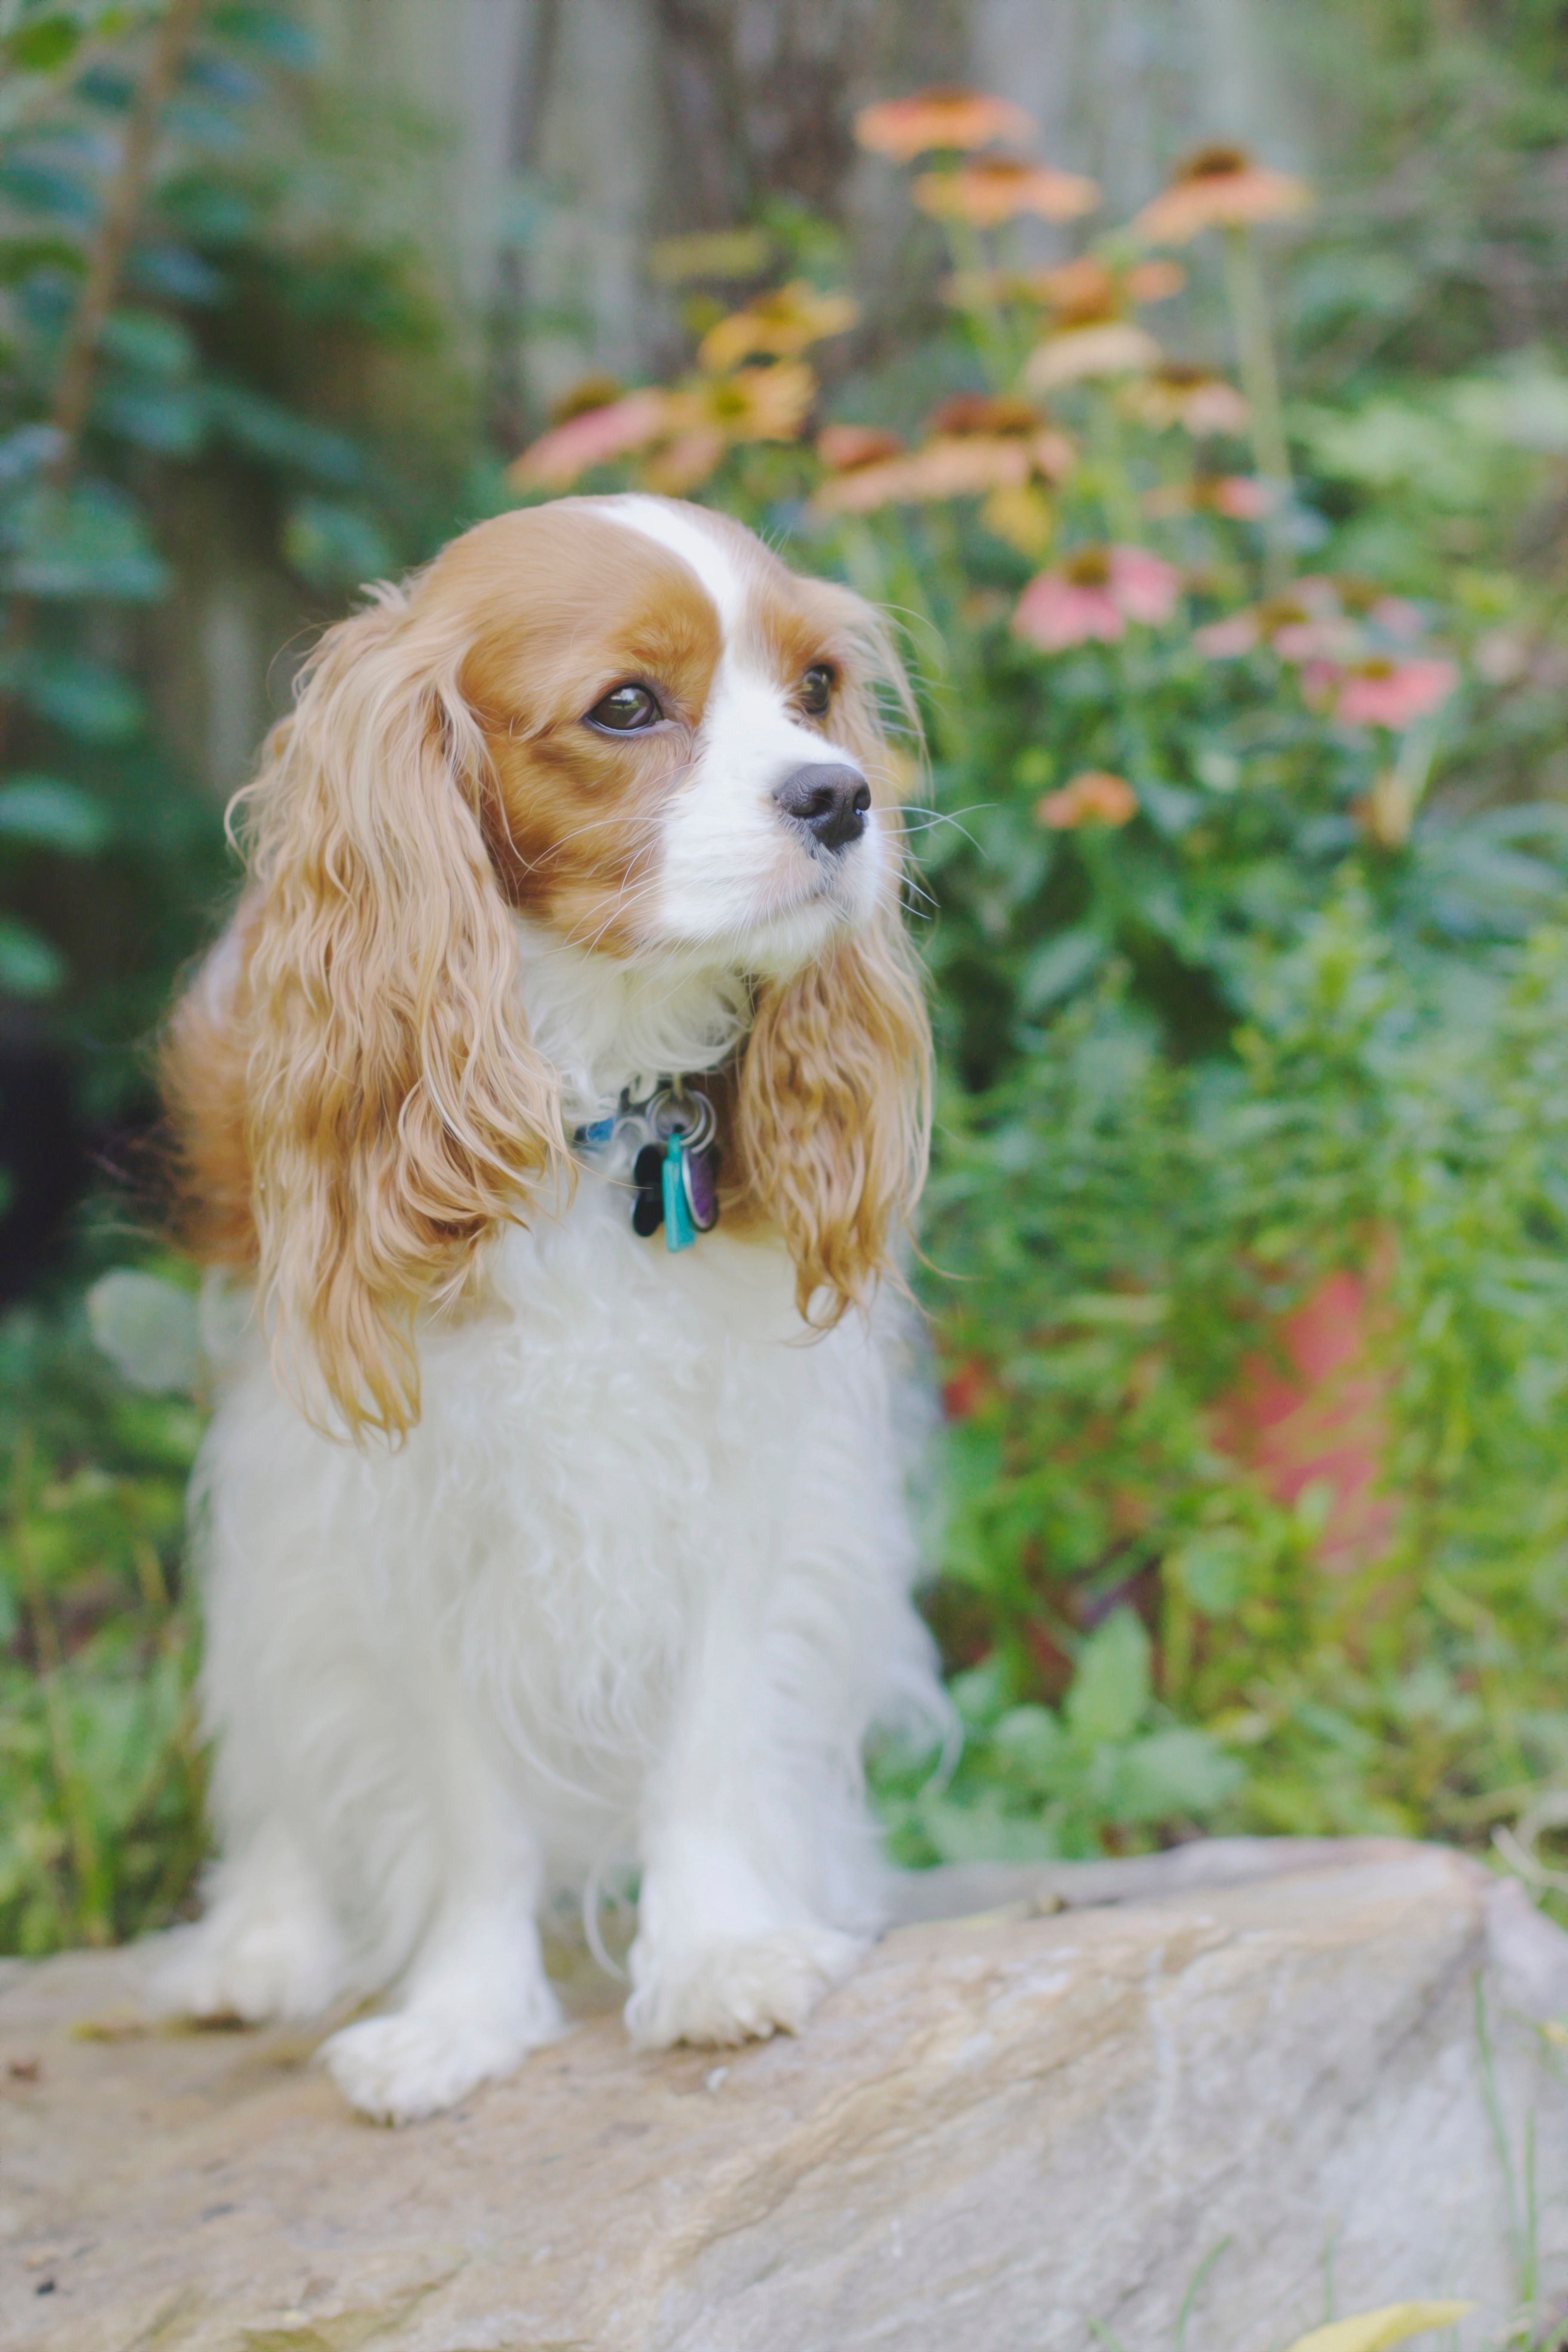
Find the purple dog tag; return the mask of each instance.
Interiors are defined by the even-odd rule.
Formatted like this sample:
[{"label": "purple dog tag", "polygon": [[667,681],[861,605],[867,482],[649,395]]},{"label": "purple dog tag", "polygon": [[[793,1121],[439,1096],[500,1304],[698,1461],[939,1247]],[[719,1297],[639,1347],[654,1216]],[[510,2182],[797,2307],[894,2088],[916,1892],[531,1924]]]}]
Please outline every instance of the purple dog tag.
[{"label": "purple dog tag", "polygon": [[717,1191],[717,1151],[710,1148],[684,1153],[682,1170],[686,1197],[693,1223],[700,1232],[710,1231],[718,1221],[719,1208]]}]

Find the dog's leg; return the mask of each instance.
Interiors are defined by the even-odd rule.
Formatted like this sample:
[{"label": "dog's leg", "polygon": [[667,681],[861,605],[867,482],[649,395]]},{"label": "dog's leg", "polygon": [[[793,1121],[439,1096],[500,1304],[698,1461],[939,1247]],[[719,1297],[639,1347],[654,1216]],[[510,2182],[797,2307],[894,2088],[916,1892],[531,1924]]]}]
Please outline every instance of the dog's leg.
[{"label": "dog's leg", "polygon": [[149,1986],[150,2001],[160,2013],[209,2020],[237,2018],[247,2023],[310,2018],[327,2010],[346,1988],[348,1970],[344,1942],[317,1879],[285,1825],[274,1819],[215,1872],[206,1915],[195,1926],[175,1929],[163,1941]]},{"label": "dog's leg", "polygon": [[358,2111],[379,2121],[401,2125],[457,2103],[479,2084],[509,2076],[527,2052],[558,2037],[563,2016],[544,1972],[535,1915],[541,1893],[542,1863],[538,1843],[455,1711],[446,1729],[450,1769],[442,1843],[442,1883],[434,1915],[403,1981],[397,2008],[344,2027],[327,2042],[321,2055],[342,2090]]},{"label": "dog's leg", "polygon": [[[736,1631],[728,1641],[710,1641],[708,1658],[682,1703],[677,1747],[651,1788],[645,1809],[638,1934],[629,1958],[634,1989],[625,2012],[629,2033],[643,2047],[665,2047],[679,2042],[722,2045],[798,2029],[819,1997],[851,1969],[866,1941],[822,1921],[799,1889],[800,1872],[789,1865],[788,1845],[840,1833],[830,1811],[814,1814],[812,1774],[794,1774],[767,1754],[768,1730],[758,1716],[764,1685],[756,1657],[735,1654]],[[780,1818],[794,1799],[795,1819]]]}]

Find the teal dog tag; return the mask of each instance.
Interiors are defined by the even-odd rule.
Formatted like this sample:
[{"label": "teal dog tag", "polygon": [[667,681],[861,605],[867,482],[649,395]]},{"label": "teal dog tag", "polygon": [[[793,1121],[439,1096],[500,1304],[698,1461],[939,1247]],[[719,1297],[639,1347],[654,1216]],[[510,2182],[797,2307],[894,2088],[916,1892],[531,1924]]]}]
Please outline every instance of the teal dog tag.
[{"label": "teal dog tag", "polygon": [[685,1177],[686,1140],[680,1134],[671,1134],[666,1144],[662,1172],[662,1192],[667,1247],[672,1253],[692,1246],[698,1232],[691,1213]]}]

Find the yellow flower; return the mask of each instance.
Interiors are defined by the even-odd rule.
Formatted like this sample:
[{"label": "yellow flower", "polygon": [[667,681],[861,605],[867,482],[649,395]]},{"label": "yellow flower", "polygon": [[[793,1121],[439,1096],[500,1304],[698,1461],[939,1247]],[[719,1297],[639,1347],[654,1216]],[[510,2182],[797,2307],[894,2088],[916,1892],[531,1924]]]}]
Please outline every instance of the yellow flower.
[{"label": "yellow flower", "polygon": [[704,337],[697,354],[700,367],[719,373],[756,354],[795,358],[816,341],[844,331],[855,324],[859,315],[858,305],[847,294],[819,294],[805,280],[796,280],[760,297],[742,310],[721,320]]},{"label": "yellow flower", "polygon": [[699,487],[711,476],[731,447],[749,443],[795,440],[802,430],[816,393],[816,377],[805,362],[793,359],[691,382],[668,394],[666,444],[646,466],[647,485],[665,495],[680,496]]},{"label": "yellow flower", "polygon": [[1035,482],[1001,487],[992,491],[980,509],[981,520],[993,533],[1030,560],[1038,560],[1049,545],[1054,527],[1054,514],[1048,499]]},{"label": "yellow flower", "polygon": [[1199,151],[1181,167],[1172,184],[1148,205],[1131,225],[1134,233],[1152,244],[1183,244],[1209,226],[1237,227],[1292,215],[1308,209],[1314,198],[1306,181],[1257,164],[1244,149],[1214,145]]},{"label": "yellow flower", "polygon": [[980,158],[951,171],[921,173],[913,185],[914,202],[931,217],[960,220],[976,227],[993,227],[1026,213],[1056,221],[1068,220],[1092,209],[1100,197],[1097,184],[1088,178],[1044,165],[1008,158]]},{"label": "yellow flower", "polygon": [[904,99],[883,101],[862,110],[855,118],[855,136],[863,149],[907,163],[929,152],[973,150],[1000,138],[1026,139],[1034,131],[1033,121],[1021,108],[1004,99],[962,88],[931,88]]}]

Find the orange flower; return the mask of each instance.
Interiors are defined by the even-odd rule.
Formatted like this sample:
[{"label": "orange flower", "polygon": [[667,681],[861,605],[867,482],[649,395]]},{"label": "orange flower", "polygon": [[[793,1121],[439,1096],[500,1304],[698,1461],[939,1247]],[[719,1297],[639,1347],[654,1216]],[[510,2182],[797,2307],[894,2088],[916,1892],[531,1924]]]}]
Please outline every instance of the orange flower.
[{"label": "orange flower", "polygon": [[1070,328],[1051,336],[1034,352],[1025,368],[1026,379],[1034,389],[1047,391],[1091,378],[1143,373],[1160,362],[1160,347],[1145,330],[1128,320],[1108,320],[1100,323]]},{"label": "orange flower", "polygon": [[908,163],[927,152],[975,150],[1001,138],[1027,139],[1035,128],[1031,119],[1021,108],[1004,99],[962,88],[936,86],[903,99],[882,101],[859,111],[853,126],[858,142],[866,150]]},{"label": "orange flower", "polygon": [[959,394],[941,404],[929,420],[930,431],[938,437],[954,436],[1027,436],[1034,468],[1048,481],[1059,480],[1072,470],[1078,455],[1070,439],[1056,428],[1043,412],[1017,394]]},{"label": "orange flower", "polygon": [[1300,214],[1313,202],[1311,188],[1304,180],[1256,164],[1244,150],[1229,146],[1211,146],[1199,151],[1181,167],[1172,184],[1147,205],[1131,225],[1133,232],[1152,244],[1183,244],[1210,226],[1237,227]]},{"label": "orange flower", "polygon": [[1058,312],[1063,325],[1075,326],[1118,317],[1128,308],[1171,297],[1185,287],[1185,273],[1179,265],[1161,259],[1143,260],[1119,271],[1096,256],[1085,255],[1059,267],[1034,273],[1031,282],[1039,298]]},{"label": "orange flower", "polygon": [[1236,435],[1247,430],[1248,408],[1241,394],[1226,380],[1199,367],[1167,361],[1155,370],[1144,382],[1128,390],[1127,404],[1142,422],[1157,430],[1178,425],[1195,438],[1222,434]]},{"label": "orange flower", "polygon": [[822,485],[812,503],[824,515],[871,512],[888,505],[929,502],[1023,486],[1031,472],[1031,450],[1023,437],[974,435],[936,436],[913,453],[865,464]]},{"label": "orange flower", "polygon": [[1030,481],[1037,475],[1053,482],[1069,471],[1077,457],[1072,445],[1033,404],[1018,396],[960,393],[941,404],[930,420],[930,436],[919,449],[907,453],[890,437],[855,426],[828,428],[817,447],[837,477],[819,488],[813,504],[822,515],[872,511],[888,505],[934,501],[962,496],[987,496],[984,518],[991,527],[1029,553],[1037,553],[1049,535],[1050,512]]},{"label": "orange flower", "polygon": [[951,171],[923,173],[913,185],[915,204],[934,218],[960,220],[976,227],[994,227],[1027,213],[1055,221],[1066,221],[1092,209],[1100,197],[1097,184],[1087,178],[1043,165],[1009,158],[980,158]]},{"label": "orange flower", "polygon": [[672,394],[658,388],[635,392],[619,400],[571,415],[531,445],[508,469],[507,479],[513,488],[566,489],[590,468],[650,446],[670,431]]},{"label": "orange flower", "polygon": [[1035,404],[1016,394],[989,394],[978,393],[959,393],[943,401],[929,418],[929,429],[935,434],[1000,434],[1037,432],[1047,421]]},{"label": "orange flower", "polygon": [[879,429],[849,423],[837,423],[826,425],[816,437],[816,451],[823,465],[836,473],[844,473],[903,454],[904,446],[897,436]]},{"label": "orange flower", "polygon": [[1051,830],[1071,830],[1090,824],[1117,828],[1126,825],[1138,812],[1137,796],[1124,778],[1111,772],[1092,771],[1076,774],[1063,789],[1045,796],[1036,807],[1037,823]]},{"label": "orange flower", "polygon": [[721,320],[705,335],[698,352],[699,364],[708,372],[722,373],[752,355],[795,357],[814,343],[848,330],[859,317],[858,304],[846,294],[819,294],[806,280],[796,280],[758,298],[744,310]]}]

